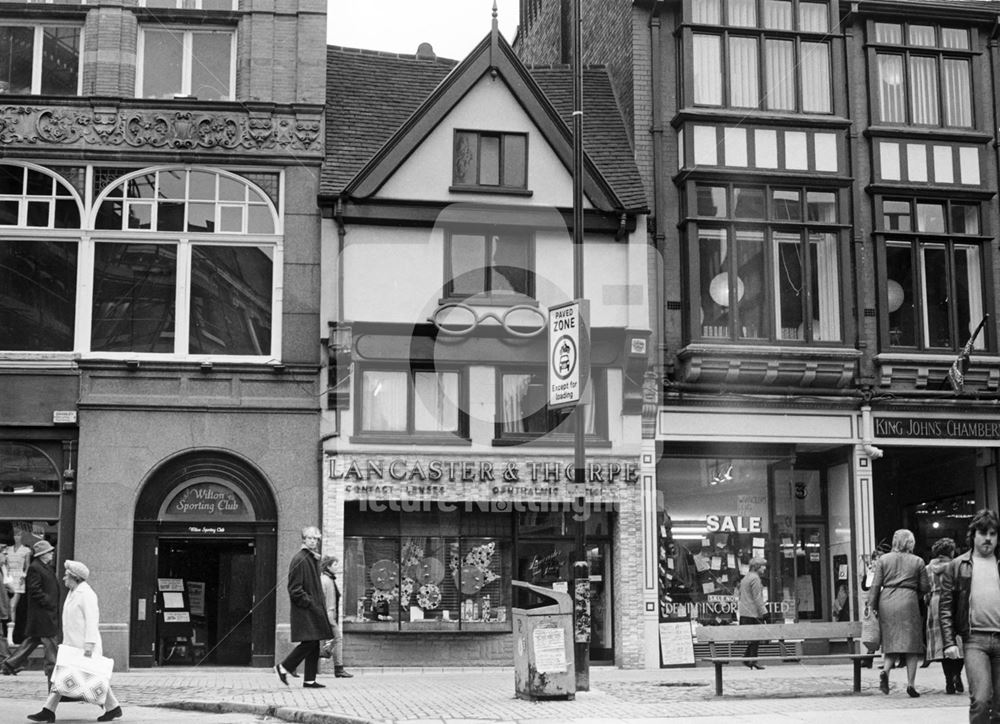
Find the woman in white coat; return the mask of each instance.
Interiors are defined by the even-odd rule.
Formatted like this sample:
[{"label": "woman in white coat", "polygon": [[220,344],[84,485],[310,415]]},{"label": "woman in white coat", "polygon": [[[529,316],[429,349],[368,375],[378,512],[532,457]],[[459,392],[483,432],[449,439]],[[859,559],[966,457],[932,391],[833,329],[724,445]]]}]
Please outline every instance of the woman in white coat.
[{"label": "woman in white coat", "polygon": [[[87,582],[90,570],[82,562],[68,560],[64,562],[65,572],[63,580],[69,592],[64,604],[62,616],[63,643],[83,650],[86,656],[102,655],[102,645],[99,630],[99,609],[97,595]],[[40,722],[56,722],[55,711],[61,697],[59,693],[51,691],[41,712],[27,716],[29,720]],[[104,713],[96,719],[103,722],[121,717],[123,713],[118,701],[109,686],[107,694]]]}]

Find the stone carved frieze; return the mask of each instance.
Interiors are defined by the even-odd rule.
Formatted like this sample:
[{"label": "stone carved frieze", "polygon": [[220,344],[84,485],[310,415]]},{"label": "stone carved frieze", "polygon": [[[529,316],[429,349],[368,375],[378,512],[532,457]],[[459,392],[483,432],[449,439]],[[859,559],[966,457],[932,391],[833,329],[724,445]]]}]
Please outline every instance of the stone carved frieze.
[{"label": "stone carved frieze", "polygon": [[267,151],[288,152],[322,152],[320,113],[270,112],[249,112],[179,109],[175,110],[97,106],[80,107],[0,105],[0,145],[23,144],[37,147],[46,145],[165,150],[194,150],[258,153]]}]

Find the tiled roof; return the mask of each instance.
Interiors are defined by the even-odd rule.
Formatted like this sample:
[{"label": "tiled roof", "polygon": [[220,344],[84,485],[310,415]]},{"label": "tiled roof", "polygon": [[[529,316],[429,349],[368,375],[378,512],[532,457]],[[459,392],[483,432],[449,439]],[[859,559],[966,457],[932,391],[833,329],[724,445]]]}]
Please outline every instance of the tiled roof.
[{"label": "tiled roof", "polygon": [[[320,191],[323,195],[337,195],[418,108],[457,63],[451,60],[431,59],[330,46],[327,53],[328,89],[326,128],[327,149]],[[634,161],[633,154],[607,72],[603,67],[590,67],[584,71],[584,149],[626,209],[645,209],[647,205],[645,192]],[[569,66],[539,66],[528,70],[569,129],[572,116],[572,76]]]},{"label": "tiled roof", "polygon": [[327,52],[326,162],[321,179],[320,194],[338,194],[428,96],[438,84],[456,65],[456,61],[441,59],[419,59],[415,56],[329,46]]},{"label": "tiled roof", "polygon": [[[647,207],[646,194],[634,160],[634,155],[607,70],[602,65],[583,69],[583,112],[584,150],[615,191],[624,208],[641,209]],[[568,127],[572,128],[573,93],[572,70],[568,65],[529,67],[529,72]]]}]

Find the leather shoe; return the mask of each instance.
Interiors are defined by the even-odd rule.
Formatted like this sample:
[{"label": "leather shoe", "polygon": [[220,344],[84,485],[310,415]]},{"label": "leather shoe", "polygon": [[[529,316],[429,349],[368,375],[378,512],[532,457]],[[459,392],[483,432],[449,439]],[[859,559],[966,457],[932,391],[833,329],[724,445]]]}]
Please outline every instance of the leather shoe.
[{"label": "leather shoe", "polygon": [[336,678],[353,678],[353,674],[350,673],[341,667],[342,668],[336,668],[334,674]]},{"label": "leather shoe", "polygon": [[320,683],[314,681],[314,682],[303,682],[303,688],[326,688],[326,686]]},{"label": "leather shoe", "polygon": [[287,673],[279,664],[274,667],[275,672],[279,678],[280,682],[288,687]]},{"label": "leather shoe", "polygon": [[39,712],[26,716],[29,720],[37,722],[55,722],[56,718],[55,713],[47,708],[42,708]]},{"label": "leather shoe", "polygon": [[123,712],[120,706],[116,706],[114,709],[106,711],[106,712],[97,718],[97,721],[102,722],[112,721],[114,719],[119,718],[123,716]]},{"label": "leather shoe", "polygon": [[906,691],[908,695],[912,698],[916,698],[920,697],[920,693],[912,686],[908,686]]}]

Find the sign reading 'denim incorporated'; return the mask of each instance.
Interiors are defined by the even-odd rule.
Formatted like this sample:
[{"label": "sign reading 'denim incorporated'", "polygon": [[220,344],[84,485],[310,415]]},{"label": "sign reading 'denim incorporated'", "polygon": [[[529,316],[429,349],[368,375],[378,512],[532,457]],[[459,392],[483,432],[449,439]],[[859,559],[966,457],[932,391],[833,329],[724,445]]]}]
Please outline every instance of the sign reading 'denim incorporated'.
[{"label": "sign reading 'denim incorporated'", "polygon": [[548,318],[548,407],[555,409],[574,406],[579,403],[588,380],[590,363],[589,334],[589,300],[579,299],[550,307]]}]

